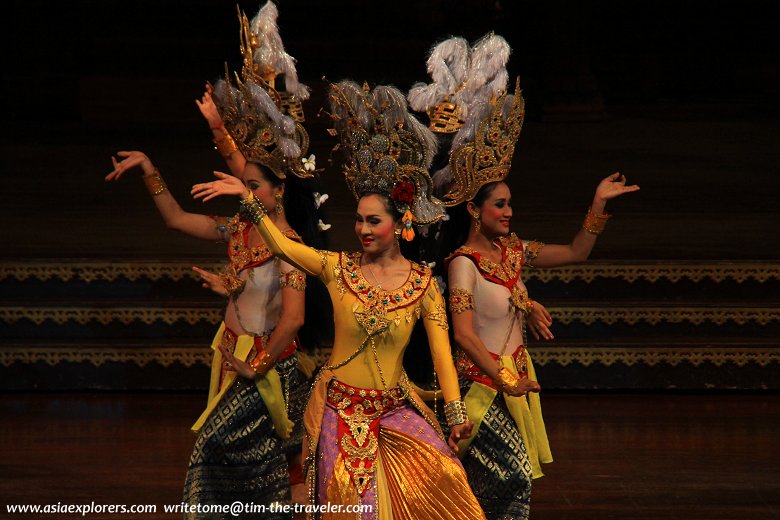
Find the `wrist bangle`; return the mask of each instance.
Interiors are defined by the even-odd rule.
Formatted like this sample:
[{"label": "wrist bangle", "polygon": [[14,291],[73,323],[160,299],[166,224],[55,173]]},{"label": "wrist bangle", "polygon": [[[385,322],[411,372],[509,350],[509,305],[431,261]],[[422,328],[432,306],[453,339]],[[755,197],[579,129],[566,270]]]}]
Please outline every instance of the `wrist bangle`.
[{"label": "wrist bangle", "polygon": [[468,417],[467,415],[465,402],[461,400],[458,400],[449,402],[444,405],[444,410],[448,426],[453,427],[465,423]]},{"label": "wrist bangle", "polygon": [[273,362],[269,353],[265,350],[261,350],[255,357],[250,364],[250,366],[253,370],[257,376],[265,376],[272,366]]},{"label": "wrist bangle", "polygon": [[230,133],[225,130],[224,135],[217,139],[213,139],[217,150],[223,158],[228,159],[230,155],[238,150],[237,146],[235,142]]},{"label": "wrist bangle", "polygon": [[506,369],[506,367],[500,367],[494,382],[499,389],[503,392],[508,392],[515,389],[518,383],[519,383],[519,379]]},{"label": "wrist bangle", "polygon": [[160,174],[159,170],[155,167],[151,175],[144,175],[143,178],[145,185],[146,183],[147,188],[151,195],[157,196],[166,191],[167,187],[165,183]]},{"label": "wrist bangle", "polygon": [[599,215],[593,212],[592,208],[589,208],[582,226],[584,230],[591,234],[598,235],[602,233],[605,227],[607,220],[612,216],[606,213]]},{"label": "wrist bangle", "polygon": [[259,224],[267,213],[262,203],[254,197],[253,193],[250,191],[249,195],[245,198],[241,200],[240,204],[239,215],[245,218],[250,222],[254,224]]}]

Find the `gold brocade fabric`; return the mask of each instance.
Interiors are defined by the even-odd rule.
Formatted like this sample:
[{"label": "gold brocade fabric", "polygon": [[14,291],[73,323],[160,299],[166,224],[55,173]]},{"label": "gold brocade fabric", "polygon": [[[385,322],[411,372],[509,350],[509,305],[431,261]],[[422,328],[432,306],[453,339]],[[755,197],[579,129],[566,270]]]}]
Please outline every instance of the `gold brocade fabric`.
[{"label": "gold brocade fabric", "polygon": [[435,448],[408,435],[389,429],[382,429],[379,449],[380,460],[388,489],[394,519],[436,520],[447,519],[459,520],[485,518],[480,506],[470,489],[463,470],[449,457]]}]

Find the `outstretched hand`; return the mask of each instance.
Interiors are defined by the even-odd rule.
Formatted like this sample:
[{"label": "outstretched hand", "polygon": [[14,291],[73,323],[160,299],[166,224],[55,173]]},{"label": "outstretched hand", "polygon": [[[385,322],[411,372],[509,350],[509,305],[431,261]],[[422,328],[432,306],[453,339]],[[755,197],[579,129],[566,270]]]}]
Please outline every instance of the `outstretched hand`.
[{"label": "outstretched hand", "polygon": [[603,179],[596,188],[595,199],[596,200],[606,201],[627,193],[637,191],[640,189],[638,185],[634,185],[626,186],[626,177],[619,172],[616,172],[611,175]]},{"label": "outstretched hand", "polygon": [[250,192],[243,182],[235,177],[215,170],[213,173],[219,180],[206,183],[195,184],[192,189],[191,193],[195,199],[200,199],[204,202],[208,201],[216,197],[226,195],[235,195],[244,198],[248,196]]},{"label": "outstretched hand", "polygon": [[143,152],[137,151],[119,151],[116,156],[123,158],[120,162],[113,155],[111,158],[114,169],[105,178],[106,181],[118,181],[125,172],[137,166],[140,166],[145,175],[151,175],[154,171],[154,166],[147,156]]}]

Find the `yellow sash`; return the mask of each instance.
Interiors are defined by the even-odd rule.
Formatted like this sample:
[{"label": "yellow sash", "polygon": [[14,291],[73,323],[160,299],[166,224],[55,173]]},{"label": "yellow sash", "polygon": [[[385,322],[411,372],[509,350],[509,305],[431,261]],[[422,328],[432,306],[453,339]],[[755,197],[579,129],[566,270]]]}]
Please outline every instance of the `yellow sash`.
[{"label": "yellow sash", "polygon": [[[289,439],[294,424],[288,417],[284,400],[280,376],[273,367],[264,377],[258,377],[254,380],[261,397],[265,403],[277,434],[281,439]],[[207,419],[238,376],[235,371],[226,372],[221,390],[218,391],[222,362],[222,355],[218,347],[221,341],[226,326],[222,323],[212,343],[211,347],[214,352],[212,364],[208,403],[206,409],[191,428],[193,432],[198,433]],[[245,361],[254,344],[254,337],[247,335],[242,335],[237,338],[234,355],[238,360]]]},{"label": "yellow sash", "polygon": [[[541,468],[541,463],[549,463],[553,461],[541,410],[539,393],[530,393],[525,396],[516,397],[503,394],[508,409],[522,436],[532,468],[533,478],[538,478],[544,475]],[[498,392],[490,387],[474,381],[464,399],[469,418],[474,424],[473,435],[468,439],[461,440],[458,444],[458,456],[462,458],[467,452],[467,448],[476,436],[480,425]],[[518,377],[514,358],[510,356],[502,356],[500,360],[501,365]],[[534,367],[529,353],[527,355],[528,378],[537,381]]]}]

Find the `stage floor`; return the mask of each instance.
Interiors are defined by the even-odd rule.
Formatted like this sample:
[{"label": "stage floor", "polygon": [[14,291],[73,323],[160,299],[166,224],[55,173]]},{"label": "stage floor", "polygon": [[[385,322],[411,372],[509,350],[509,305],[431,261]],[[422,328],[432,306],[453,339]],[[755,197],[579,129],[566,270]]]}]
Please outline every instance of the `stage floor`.
[{"label": "stage floor", "polygon": [[[543,406],[555,462],[545,467],[546,477],[535,482],[532,506],[533,520],[640,519],[733,520],[778,518],[780,514],[780,447],[776,436],[780,428],[780,397],[772,395],[551,394],[543,396]],[[0,517],[6,517],[6,504],[155,504],[159,513],[130,515],[142,519],[177,517],[161,513],[164,504],[179,504],[186,467],[195,437],[188,430],[205,403],[205,396],[193,394],[7,394],[0,397],[0,415],[3,419],[0,453]]]}]

